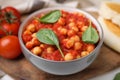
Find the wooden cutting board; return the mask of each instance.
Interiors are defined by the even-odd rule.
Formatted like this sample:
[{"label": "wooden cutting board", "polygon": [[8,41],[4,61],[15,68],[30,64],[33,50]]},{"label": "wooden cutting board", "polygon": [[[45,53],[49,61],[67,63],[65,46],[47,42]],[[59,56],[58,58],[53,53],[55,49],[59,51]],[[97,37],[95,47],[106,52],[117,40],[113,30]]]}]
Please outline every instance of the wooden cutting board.
[{"label": "wooden cutting board", "polygon": [[[93,63],[86,69],[78,73],[71,75],[66,76],[62,76],[52,75],[40,70],[34,66],[28,61],[27,61],[23,55],[21,55],[18,59],[14,60],[8,60],[0,57],[0,69],[1,69],[14,78],[16,79],[14,80],[86,80],[92,77],[94,77],[98,75],[100,75],[104,73],[109,71],[118,67],[120,67],[120,54],[114,51],[105,45],[103,44],[101,49],[100,52],[100,53]],[[96,15],[95,13],[95,15],[93,14],[95,17]]]},{"label": "wooden cutting board", "polygon": [[86,69],[81,72],[71,75],[65,76],[60,76],[52,75],[38,69],[34,66],[28,61],[27,61],[22,54],[19,59],[13,60],[9,60],[1,58],[0,59],[0,69],[1,69],[10,75],[16,79],[14,80],[86,80],[92,77],[94,77],[98,75],[102,74],[106,72],[116,68],[119,67],[120,67],[120,54],[114,51],[107,47],[108,46],[103,45],[101,49],[100,53],[94,62]]}]

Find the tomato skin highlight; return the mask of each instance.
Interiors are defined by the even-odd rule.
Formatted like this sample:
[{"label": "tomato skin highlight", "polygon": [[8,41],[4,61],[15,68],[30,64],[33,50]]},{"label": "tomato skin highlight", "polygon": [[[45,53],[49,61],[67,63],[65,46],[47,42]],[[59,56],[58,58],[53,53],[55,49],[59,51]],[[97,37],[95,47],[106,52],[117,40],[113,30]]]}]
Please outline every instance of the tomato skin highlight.
[{"label": "tomato skin highlight", "polygon": [[0,39],[0,56],[4,57],[2,58],[10,59],[14,59],[18,57],[21,53],[21,50],[18,38],[17,37],[12,35],[7,35],[9,36],[6,36]]}]

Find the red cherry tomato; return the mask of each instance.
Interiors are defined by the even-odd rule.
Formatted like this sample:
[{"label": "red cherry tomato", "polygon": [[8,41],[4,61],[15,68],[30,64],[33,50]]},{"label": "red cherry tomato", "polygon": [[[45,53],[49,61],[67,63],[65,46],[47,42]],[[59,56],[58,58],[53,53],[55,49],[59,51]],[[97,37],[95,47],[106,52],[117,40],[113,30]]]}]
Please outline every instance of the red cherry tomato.
[{"label": "red cherry tomato", "polygon": [[17,37],[12,35],[7,35],[9,36],[6,36],[0,39],[0,56],[1,56],[8,59],[14,59],[18,57],[21,53],[21,50],[18,38]]},{"label": "red cherry tomato", "polygon": [[[20,20],[21,16],[20,12],[15,8],[10,6],[6,7],[2,9],[2,14],[5,14],[6,16],[6,13],[9,13],[16,17]],[[9,17],[9,14],[8,15]]]},{"label": "red cherry tomato", "polygon": [[20,24],[19,22],[7,23],[9,22],[4,22],[3,21],[2,26],[6,31],[8,34],[18,35],[18,32]]},{"label": "red cherry tomato", "polygon": [[0,15],[0,27],[2,27],[2,29],[0,28],[1,37],[2,36],[3,36],[5,35],[2,33],[9,34],[17,35],[18,34],[18,30],[20,25],[20,20],[21,16],[18,10],[12,7],[6,7],[0,10],[1,17]]},{"label": "red cherry tomato", "polygon": [[0,38],[6,35],[6,32],[5,34],[4,30],[0,29]]}]

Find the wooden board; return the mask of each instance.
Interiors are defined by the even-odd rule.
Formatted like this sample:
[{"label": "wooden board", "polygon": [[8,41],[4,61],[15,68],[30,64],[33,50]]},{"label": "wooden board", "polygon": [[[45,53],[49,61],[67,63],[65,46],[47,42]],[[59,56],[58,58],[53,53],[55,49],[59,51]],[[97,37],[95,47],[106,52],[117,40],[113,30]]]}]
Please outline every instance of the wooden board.
[{"label": "wooden board", "polygon": [[120,54],[114,51],[107,47],[108,46],[103,45],[101,49],[100,53],[94,62],[86,69],[81,72],[71,75],[67,76],[60,76],[52,75],[38,69],[34,66],[28,61],[25,59],[23,55],[18,59],[16,60],[9,60],[2,58],[0,58],[0,69],[1,69],[10,75],[16,79],[14,80],[85,80],[95,76],[99,75],[116,68],[119,67],[120,67]]},{"label": "wooden board", "polygon": [[[13,60],[8,60],[0,57],[0,69],[1,69],[10,75],[16,79],[14,80],[86,80],[92,77],[94,77],[98,75],[100,75],[104,73],[109,71],[118,67],[120,67],[120,54],[114,51],[105,45],[103,43],[102,49],[101,47],[100,53],[93,63],[86,69],[78,73],[72,75],[64,76],[60,76],[52,75],[38,69],[34,66],[28,61],[27,61],[23,55],[21,55],[19,59]],[[95,16],[96,16],[96,14],[92,14]]]}]

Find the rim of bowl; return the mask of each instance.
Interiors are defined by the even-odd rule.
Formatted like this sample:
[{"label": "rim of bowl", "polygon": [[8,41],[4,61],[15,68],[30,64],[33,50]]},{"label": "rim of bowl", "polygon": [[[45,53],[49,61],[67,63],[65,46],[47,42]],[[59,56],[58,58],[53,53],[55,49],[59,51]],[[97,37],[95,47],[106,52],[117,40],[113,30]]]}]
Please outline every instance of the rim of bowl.
[{"label": "rim of bowl", "polygon": [[[28,16],[24,21],[24,23],[23,21],[19,29],[18,36],[21,47],[22,47],[31,55],[39,59],[44,60],[50,62],[54,62],[59,63],[57,62],[61,63],[72,62],[80,60],[85,58],[91,55],[92,55],[93,52],[99,48],[99,46],[101,46],[103,42],[104,35],[102,34],[104,34],[103,31],[103,30],[100,24],[97,20],[98,19],[96,19],[89,13],[83,10],[75,8],[65,7],[53,7],[49,8],[44,8],[40,10],[36,11]],[[25,26],[26,23],[34,16],[38,15],[39,14],[48,11],[46,12],[53,10],[58,10],[56,9],[60,10],[64,10],[70,12],[74,11],[75,12],[79,12],[83,14],[89,19],[91,19],[91,20],[94,24],[98,24],[98,28],[99,27],[101,31],[101,35],[100,40],[96,47],[95,48],[91,53],[90,51],[90,54],[80,58],[71,60],[69,61],[57,61],[45,59],[36,55],[35,55],[25,47],[25,43],[24,45],[21,35],[22,37],[23,30]],[[90,18],[88,18],[89,15]],[[72,11],[69,11],[70,10]],[[94,21],[96,22],[93,22]]]}]

